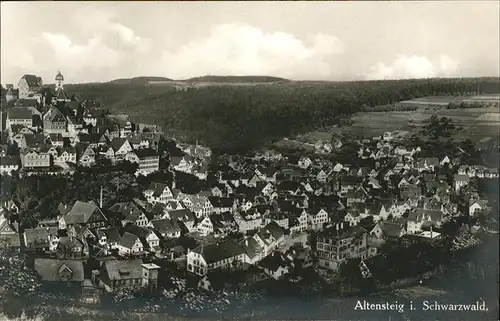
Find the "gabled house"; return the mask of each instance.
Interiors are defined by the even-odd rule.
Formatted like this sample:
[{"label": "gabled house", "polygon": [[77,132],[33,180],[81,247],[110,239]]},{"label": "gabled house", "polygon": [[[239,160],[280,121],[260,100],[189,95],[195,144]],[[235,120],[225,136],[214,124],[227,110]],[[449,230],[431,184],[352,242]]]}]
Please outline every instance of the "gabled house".
[{"label": "gabled house", "polygon": [[76,202],[68,213],[64,215],[59,218],[59,229],[67,229],[73,226],[77,225],[84,226],[90,228],[98,228],[107,226],[108,220],[99,208],[93,201],[88,202],[76,201]]},{"label": "gabled house", "polygon": [[329,217],[328,213],[325,209],[321,208],[322,209],[315,210],[311,209],[309,210],[309,214],[308,227],[313,230],[321,230],[323,227],[323,225],[329,222]]},{"label": "gabled house", "polygon": [[289,259],[280,252],[276,251],[266,257],[260,261],[258,265],[263,268],[264,272],[274,279],[276,280],[281,279],[287,274],[291,272],[292,268],[292,265]]},{"label": "gabled house", "polygon": [[153,214],[147,211],[143,208],[132,201],[117,203],[110,207],[108,211],[117,214],[121,218],[122,226],[130,223],[134,224],[140,227],[146,227],[153,218]]},{"label": "gabled house", "polygon": [[425,225],[432,226],[440,227],[444,220],[444,216],[442,212],[438,210],[426,210],[418,208],[411,212],[410,211],[407,221],[407,234],[417,234],[422,232]]},{"label": "gabled house", "polygon": [[160,203],[165,204],[170,201],[175,199],[172,191],[169,185],[165,183],[152,182],[148,188],[144,191],[144,195],[149,203],[153,204]]},{"label": "gabled house", "polygon": [[224,212],[228,212],[233,213],[236,209],[237,205],[236,204],[235,198],[231,197],[223,197],[209,196],[208,199],[210,202],[214,213],[219,214]]},{"label": "gabled house", "polygon": [[32,97],[40,90],[43,84],[42,79],[41,77],[37,77],[36,75],[31,75],[27,74],[22,76],[18,84],[19,97],[20,99],[24,99]]},{"label": "gabled house", "polygon": [[119,255],[125,256],[132,255],[140,255],[144,253],[144,249],[145,247],[139,236],[128,232],[125,232],[122,236],[116,247],[118,250]]},{"label": "gabled house", "polygon": [[79,260],[63,260],[48,258],[35,258],[34,263],[34,269],[39,276],[42,282],[62,282],[77,283],[78,285],[84,281],[84,269],[83,262]]},{"label": "gabled house", "polygon": [[157,220],[153,220],[147,225],[151,227],[161,235],[162,237],[167,238],[177,238],[181,236],[181,229],[177,220],[171,219],[161,219]]},{"label": "gabled house", "polygon": [[174,170],[182,172],[191,173],[194,163],[191,157],[187,156],[183,156],[179,157],[175,156],[171,156],[170,159],[170,167]]},{"label": "gabled house", "polygon": [[126,138],[114,138],[110,143],[110,145],[114,152],[114,156],[116,160],[121,161],[119,160],[124,160],[126,155],[134,149],[132,147]]},{"label": "gabled house", "polygon": [[191,251],[187,255],[187,271],[194,274],[202,276],[206,275],[208,271],[220,268],[226,268],[238,263],[236,262],[244,263],[248,261],[248,257],[243,248],[231,238],[217,243],[206,245],[201,245]]},{"label": "gabled house", "polygon": [[96,153],[94,149],[90,144],[85,144],[79,143],[76,145],[77,159],[79,164],[83,166],[91,166],[95,164],[96,160]]},{"label": "gabled house", "polygon": [[67,132],[67,119],[59,109],[55,107],[51,107],[43,116],[43,124],[44,132],[49,134],[54,133],[62,133]]}]

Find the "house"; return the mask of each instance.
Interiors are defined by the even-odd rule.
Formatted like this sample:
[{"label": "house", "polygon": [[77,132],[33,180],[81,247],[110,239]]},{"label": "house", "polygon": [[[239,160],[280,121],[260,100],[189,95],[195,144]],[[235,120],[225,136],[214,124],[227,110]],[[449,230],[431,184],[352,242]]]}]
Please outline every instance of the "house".
[{"label": "house", "polygon": [[94,165],[96,161],[96,153],[94,149],[90,144],[80,143],[76,145],[77,159],[79,164],[86,167]]},{"label": "house", "polygon": [[45,151],[41,149],[33,148],[25,148],[20,152],[20,156],[21,162],[23,168],[45,168],[51,166],[51,155]]},{"label": "house", "polygon": [[238,261],[244,263],[248,261],[248,257],[243,248],[235,241],[231,239],[207,245],[201,245],[191,251],[187,255],[187,271],[194,274],[202,276],[206,275],[208,271],[220,268],[228,268]]},{"label": "house", "polygon": [[104,261],[99,271],[99,279],[97,283],[104,288],[105,292],[115,292],[121,289],[138,289],[148,286],[157,287],[158,273],[159,267],[153,263],[144,264],[140,258],[136,260],[112,260]]},{"label": "house", "polygon": [[181,210],[176,210],[168,211],[163,218],[166,218],[177,221],[178,223],[182,223],[182,225],[186,227],[186,229],[190,232],[195,230],[195,228],[194,224],[196,220],[195,214],[193,212],[188,209],[179,209]]},{"label": "house", "polygon": [[425,225],[432,226],[440,227],[444,220],[444,214],[439,210],[427,210],[420,208],[418,208],[413,211],[409,213],[407,220],[407,234],[418,234],[422,232]]},{"label": "house", "polygon": [[469,215],[474,215],[477,213],[487,211],[492,209],[490,208],[492,207],[488,206],[488,201],[486,200],[479,200],[473,201],[471,200],[469,208]]},{"label": "house", "polygon": [[346,194],[349,190],[353,190],[361,184],[362,180],[362,178],[355,176],[343,176],[340,178],[339,185],[339,189],[341,194]]},{"label": "house", "polygon": [[27,251],[32,252],[43,252],[49,250],[49,231],[45,228],[30,228],[24,230],[23,237],[24,245]]},{"label": "house", "polygon": [[[4,212],[0,212],[0,244],[4,245],[3,242],[7,242],[8,246],[18,247],[20,246],[19,227],[19,223],[16,221],[11,219],[10,213],[6,210],[2,211]],[[9,213],[9,215],[5,214]]]},{"label": "house", "polygon": [[244,234],[252,230],[258,229],[264,225],[264,221],[263,216],[257,207],[253,207],[246,211],[238,213],[235,217],[237,223],[239,227],[239,231]]},{"label": "house", "polygon": [[6,124],[5,122],[6,128],[10,128],[13,125],[22,125],[29,128],[35,128],[33,120],[34,113],[32,108],[24,107],[19,107],[17,108],[13,108],[7,111]]},{"label": "house", "polygon": [[59,218],[59,229],[68,229],[73,226],[77,225],[84,226],[90,228],[95,228],[104,227],[107,225],[108,221],[106,217],[93,201],[87,202],[80,201],[76,201],[76,202],[68,213],[64,215]]},{"label": "house", "polygon": [[362,218],[358,211],[349,211],[344,217],[344,222],[345,222],[351,226],[355,226],[360,222]]},{"label": "house", "polygon": [[232,197],[223,197],[209,196],[208,199],[213,209],[213,212],[219,214],[224,212],[228,212],[233,213],[236,209],[236,203],[234,198]]},{"label": "house", "polygon": [[151,227],[163,237],[166,238],[177,238],[181,236],[181,229],[177,220],[171,219],[161,219],[157,220],[153,220],[147,225]]},{"label": "house", "polygon": [[319,233],[317,237],[317,248],[318,268],[333,271],[337,271],[340,265],[349,259],[358,258],[365,259],[367,256],[367,231],[363,228],[359,226],[349,226],[343,223],[339,223],[326,229]]},{"label": "house", "polygon": [[273,251],[279,248],[283,244],[285,235],[285,229],[279,226],[276,222],[272,221],[258,231],[253,237],[258,243],[260,248],[262,249],[262,257],[269,255]]},{"label": "house", "polygon": [[80,238],[72,236],[66,237],[59,237],[57,244],[56,251],[58,256],[65,259],[80,258],[87,257],[89,253],[89,248],[85,238],[84,237]]},{"label": "house", "polygon": [[44,132],[49,134],[54,133],[62,133],[67,132],[67,119],[59,109],[55,107],[51,107],[43,116],[43,126]]},{"label": "house", "polygon": [[132,223],[140,227],[146,227],[153,218],[153,214],[147,211],[133,201],[129,201],[127,202],[116,203],[107,210],[118,215],[121,219],[121,221],[124,226],[129,223]]},{"label": "house", "polygon": [[300,168],[305,169],[310,168],[308,167],[312,165],[312,160],[308,157],[301,157],[298,162],[299,169]]},{"label": "house", "polygon": [[148,175],[154,172],[159,171],[159,167],[160,159],[159,155],[154,149],[150,148],[143,148],[135,151],[137,158],[138,167],[136,173],[138,175]]},{"label": "house", "polygon": [[42,282],[76,282],[80,283],[84,281],[84,268],[82,260],[65,260],[46,258],[34,258],[34,269],[39,276]]},{"label": "house", "polygon": [[160,203],[165,204],[169,201],[174,200],[174,196],[172,191],[169,185],[165,183],[152,182],[146,190],[144,191],[144,195],[149,203],[153,204]]},{"label": "house", "polygon": [[11,175],[11,173],[17,171],[21,162],[20,163],[20,158],[15,156],[0,156],[0,174],[3,175]]},{"label": "house", "polygon": [[194,165],[192,160],[191,157],[185,156],[178,157],[176,156],[171,156],[170,159],[170,165],[172,168],[174,170],[182,172],[191,173],[192,171],[193,165]]},{"label": "house", "polygon": [[212,204],[207,196],[200,194],[195,195],[185,194],[177,196],[182,203],[182,204],[192,211],[196,216],[199,219],[213,213],[213,208]]},{"label": "house", "polygon": [[458,192],[462,187],[468,185],[469,181],[469,175],[457,174],[455,175],[454,176],[454,184],[455,190]]},{"label": "house", "polygon": [[329,216],[327,212],[322,208],[318,210],[310,210],[309,213],[308,227],[313,230],[319,230],[323,228],[323,225],[329,222]]},{"label": "house", "polygon": [[439,165],[440,161],[436,158],[425,158],[419,161],[418,160],[416,167],[419,172],[426,171],[434,171],[435,167]]},{"label": "house", "polygon": [[370,232],[370,236],[371,236],[377,239],[396,239],[406,234],[406,230],[405,223],[401,222],[397,222],[383,221],[385,222],[380,222],[376,224],[374,228]]},{"label": "house", "polygon": [[263,269],[265,273],[271,277],[276,280],[281,279],[287,274],[291,272],[291,263],[280,251],[276,251],[261,260],[258,265]]},{"label": "house", "polygon": [[126,138],[114,138],[110,143],[110,145],[114,152],[115,159],[118,160],[124,160],[126,155],[134,149],[132,147]]},{"label": "house", "polygon": [[54,164],[61,166],[63,166],[67,164],[67,163],[71,163],[76,164],[77,160],[77,155],[76,150],[74,147],[68,146],[66,147],[60,147],[55,150],[57,150],[57,154],[56,155],[53,159],[54,160]]},{"label": "house", "polygon": [[22,76],[18,84],[19,98],[22,99],[28,98],[34,96],[41,88],[43,84],[41,77],[36,77],[38,76],[32,75],[27,74]]},{"label": "house", "polygon": [[143,135],[139,134],[130,134],[126,136],[126,137],[129,142],[134,150],[145,148],[145,149],[150,148],[150,146],[149,142]]},{"label": "house", "polygon": [[120,233],[119,233],[118,229],[114,228],[110,228],[106,229],[100,229],[96,230],[96,232],[98,243],[99,246],[108,250],[112,249],[117,248],[118,242],[120,241],[121,237]]},{"label": "house", "polygon": [[134,255],[139,255],[144,253],[144,245],[139,236],[128,232],[125,232],[122,236],[116,247],[118,250],[119,255],[123,256]]}]

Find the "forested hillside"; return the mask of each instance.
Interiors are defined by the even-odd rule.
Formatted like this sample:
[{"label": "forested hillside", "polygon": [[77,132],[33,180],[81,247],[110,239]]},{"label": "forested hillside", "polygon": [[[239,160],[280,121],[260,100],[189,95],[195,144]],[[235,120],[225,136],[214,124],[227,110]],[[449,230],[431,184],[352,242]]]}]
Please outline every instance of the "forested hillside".
[{"label": "forested hillside", "polygon": [[482,78],[464,79],[436,79],[381,81],[337,82],[287,82],[264,86],[238,87],[210,87],[178,91],[169,87],[156,87],[135,85],[95,84],[68,86],[68,90],[74,93],[81,99],[97,99],[114,113],[128,113],[135,122],[159,124],[166,132],[182,133],[213,148],[228,151],[246,150],[257,147],[269,141],[336,123],[340,116],[352,114],[366,107],[391,104],[398,101],[433,95],[454,95],[480,93],[499,93],[499,78]]}]

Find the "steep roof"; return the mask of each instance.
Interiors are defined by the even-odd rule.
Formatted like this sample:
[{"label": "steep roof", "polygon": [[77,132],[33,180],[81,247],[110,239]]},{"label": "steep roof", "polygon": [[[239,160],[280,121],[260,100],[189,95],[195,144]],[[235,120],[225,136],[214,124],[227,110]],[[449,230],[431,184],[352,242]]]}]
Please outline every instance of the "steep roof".
[{"label": "steep roof", "polygon": [[152,224],[154,229],[160,233],[162,234],[167,233],[171,233],[176,232],[181,230],[181,229],[177,221],[178,220],[168,219],[161,219],[159,220],[152,220],[151,223]]},{"label": "steep roof", "polygon": [[29,87],[39,87],[42,85],[42,81],[41,77],[38,77],[34,75],[25,74],[27,75],[22,75],[24,76],[20,79],[25,79]]},{"label": "steep roof", "polygon": [[[78,260],[61,260],[45,258],[35,258],[34,265],[34,269],[40,276],[43,281],[47,281],[51,282],[56,281],[62,281],[83,282],[84,278],[84,269],[82,261]],[[60,276],[64,272],[68,273],[69,279],[65,279]]]},{"label": "steep roof", "polygon": [[94,202],[88,202],[76,201],[72,208],[68,213],[68,214],[64,216],[66,224],[85,224],[94,213],[99,212],[104,218],[104,215]]},{"label": "steep roof", "polygon": [[120,245],[126,248],[132,248],[135,243],[139,237],[139,236],[133,234],[128,232],[125,232],[122,236],[119,242]]},{"label": "steep roof", "polygon": [[244,249],[235,241],[230,239],[224,241],[204,246],[203,245],[196,248],[192,251],[201,255],[202,255],[206,262],[208,264],[235,257],[245,253]]}]

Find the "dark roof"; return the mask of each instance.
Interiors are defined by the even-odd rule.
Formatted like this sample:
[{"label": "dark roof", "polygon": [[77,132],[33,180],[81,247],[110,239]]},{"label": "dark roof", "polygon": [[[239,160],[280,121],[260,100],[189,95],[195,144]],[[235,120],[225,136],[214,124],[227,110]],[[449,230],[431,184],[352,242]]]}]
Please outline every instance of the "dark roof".
[{"label": "dark roof", "polygon": [[88,202],[76,201],[71,210],[64,217],[67,224],[85,224],[94,213],[97,212],[104,216],[101,211],[94,202]]},{"label": "dark roof", "polygon": [[8,111],[8,115],[9,119],[22,119],[24,120],[29,119],[31,120],[33,115],[32,111],[28,108],[22,107],[18,107],[20,108],[14,108]]},{"label": "dark roof", "polygon": [[142,148],[135,151],[136,155],[140,158],[151,157],[159,157],[159,155],[154,149],[150,148]]},{"label": "dark roof", "polygon": [[339,239],[343,239],[358,235],[360,235],[367,232],[367,230],[362,227],[358,226],[347,226],[347,228],[337,230],[335,226],[331,226],[324,230],[318,234],[319,237],[334,238]]},{"label": "dark roof", "polygon": [[38,77],[34,75],[25,74],[27,75],[22,75],[24,76],[20,79],[25,79],[29,87],[39,87],[42,85],[42,81],[41,77]]},{"label": "dark roof", "polygon": [[[34,269],[40,276],[43,281],[47,281],[51,282],[56,281],[62,281],[83,282],[84,278],[84,269],[82,261],[78,260],[62,260],[43,258],[35,258],[34,265]],[[67,275],[68,279],[64,279],[63,275]]]},{"label": "dark roof", "polygon": [[263,259],[259,262],[259,266],[260,266],[271,271],[277,271],[280,266],[284,266],[289,264],[288,260],[285,258],[281,252],[273,252],[273,253],[269,255]]},{"label": "dark roof", "polygon": [[127,139],[125,138],[114,138],[110,143],[111,146],[115,152],[119,150],[127,141]]},{"label": "dark roof", "polygon": [[139,236],[133,234],[128,232],[125,232],[121,238],[119,242],[120,245],[126,248],[132,248],[135,243],[139,237]]},{"label": "dark roof", "polygon": [[171,219],[181,221],[193,221],[195,220],[195,216],[193,212],[187,209],[181,209],[179,210],[174,210],[168,211],[168,213]]},{"label": "dark roof", "polygon": [[167,219],[162,219],[158,220],[152,220],[151,223],[152,224],[154,229],[160,233],[170,233],[174,232],[179,231],[181,230],[177,220]]},{"label": "dark roof", "polygon": [[210,202],[214,208],[230,208],[233,206],[234,202],[234,198],[232,197],[225,197],[209,196],[208,198]]},{"label": "dark roof", "polygon": [[19,156],[1,156],[0,159],[0,165],[5,166],[19,165],[20,161]]},{"label": "dark roof", "polygon": [[207,264],[218,262],[222,260],[234,257],[245,253],[244,249],[235,241],[230,239],[224,241],[204,246],[202,245],[194,249],[193,252],[200,254],[205,260]]},{"label": "dark roof", "polygon": [[154,197],[160,197],[163,192],[166,188],[169,188],[169,185],[165,183],[155,182],[151,182],[148,188],[148,190],[152,190],[154,191],[153,194]]}]

